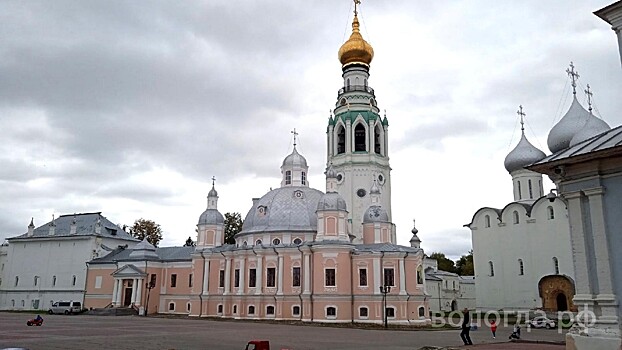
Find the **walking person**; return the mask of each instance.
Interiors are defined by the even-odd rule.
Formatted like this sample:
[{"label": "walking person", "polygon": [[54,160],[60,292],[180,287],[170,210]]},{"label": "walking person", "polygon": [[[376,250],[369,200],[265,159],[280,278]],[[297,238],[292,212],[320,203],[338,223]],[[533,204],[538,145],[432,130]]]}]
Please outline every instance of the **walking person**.
[{"label": "walking person", "polygon": [[461,330],[460,336],[465,346],[466,345],[473,345],[469,334],[471,326],[470,321],[470,316],[469,311],[466,307],[463,311],[462,332]]},{"label": "walking person", "polygon": [[490,327],[492,334],[492,338],[495,339],[496,337],[496,335],[497,325],[495,320],[492,320],[490,326]]}]

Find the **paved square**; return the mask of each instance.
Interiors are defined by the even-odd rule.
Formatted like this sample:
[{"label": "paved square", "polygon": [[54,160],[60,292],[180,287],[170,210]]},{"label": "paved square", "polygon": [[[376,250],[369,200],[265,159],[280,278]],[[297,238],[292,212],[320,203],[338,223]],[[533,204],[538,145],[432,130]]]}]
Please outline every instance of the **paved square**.
[{"label": "paved square", "polygon": [[[213,321],[204,319],[124,316],[126,317],[76,315],[72,316],[56,315],[44,315],[44,324],[40,327],[28,327],[25,322],[36,315],[30,314],[0,312],[0,349],[8,347],[24,347],[32,350],[55,349],[214,349],[244,349],[246,342],[251,339],[270,339],[271,350],[284,348],[297,350],[310,349],[342,349],[346,350],[377,349],[417,349],[425,345],[446,346],[457,346],[461,344],[458,330],[407,331],[375,329],[374,330],[315,326],[307,326],[238,321]],[[473,341],[477,344],[507,341],[510,329],[499,327],[497,339],[492,339],[489,331],[485,327],[471,333]],[[564,340],[563,335],[554,330],[536,330],[529,332],[524,330],[523,339],[558,341]],[[499,344],[499,348],[503,349],[505,345]]]}]

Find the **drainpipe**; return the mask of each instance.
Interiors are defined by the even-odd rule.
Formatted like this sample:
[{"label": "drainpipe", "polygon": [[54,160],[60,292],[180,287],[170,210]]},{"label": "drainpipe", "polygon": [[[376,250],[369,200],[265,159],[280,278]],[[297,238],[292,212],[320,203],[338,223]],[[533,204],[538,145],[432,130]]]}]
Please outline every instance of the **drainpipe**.
[{"label": "drainpipe", "polygon": [[[406,276],[407,278],[406,269],[406,258],[408,257],[409,253],[410,252],[406,252],[406,255],[403,257],[404,261],[404,271],[401,272],[404,274],[404,288],[406,292],[407,296],[406,304],[407,310],[407,320],[410,324],[410,322],[408,318],[408,303],[410,299],[411,295],[408,291],[407,287],[407,283]],[[416,283],[416,278],[415,281]]]},{"label": "drainpipe", "polygon": [[[300,320],[302,320],[304,308],[303,307],[303,301],[301,295],[304,288],[303,286],[298,294],[298,295],[300,302],[300,317],[299,315]],[[304,255],[302,251],[298,245],[297,248],[299,251],[301,255],[301,272],[302,272],[303,271],[304,261]],[[304,279],[304,275],[301,273],[300,278],[301,278],[301,286],[303,285]],[[308,272],[309,271],[304,271],[305,276]]]},{"label": "drainpipe", "polygon": [[[313,299],[314,293],[314,279],[312,274],[310,280],[311,284],[310,289],[311,292],[310,297],[311,317],[311,322],[314,322],[314,303]],[[314,256],[312,248],[312,246],[310,246],[310,253],[311,251],[310,258],[310,266],[314,266]],[[313,268],[310,269],[313,270]]]},{"label": "drainpipe", "polygon": [[205,292],[204,288],[205,284],[204,278],[205,279],[206,262],[205,261],[204,251],[202,250],[200,253],[201,256],[203,261],[202,278],[202,282],[201,291],[199,295],[200,302],[199,313],[198,317],[202,317],[203,301],[203,293]]}]

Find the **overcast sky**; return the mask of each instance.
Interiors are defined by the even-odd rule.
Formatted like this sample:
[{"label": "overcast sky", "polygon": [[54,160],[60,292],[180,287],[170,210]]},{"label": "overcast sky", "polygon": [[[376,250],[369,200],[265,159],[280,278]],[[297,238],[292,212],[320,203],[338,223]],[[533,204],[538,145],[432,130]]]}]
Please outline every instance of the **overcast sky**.
[{"label": "overcast sky", "polygon": [[[114,223],[131,225],[138,218],[152,219],[161,225],[165,235],[161,246],[182,245],[189,235],[196,239],[194,230],[215,175],[221,213],[238,211],[245,217],[253,199],[280,185],[280,162],[292,149],[291,129],[300,132],[298,149],[309,161],[311,186],[324,191],[326,123],[342,82],[337,50],[350,34],[352,3],[348,0],[289,1],[283,0],[243,1],[45,1],[1,1],[0,19],[0,239],[25,233],[32,216],[38,227],[57,215],[99,211]],[[571,104],[571,91],[565,70],[572,60],[580,74],[578,100],[586,105],[583,90],[588,82],[594,92],[596,112],[612,127],[622,124],[622,69],[615,35],[608,24],[591,14],[614,0],[436,1],[363,1],[361,8],[362,33],[375,49],[369,84],[374,88],[380,109],[386,109],[389,120],[389,148],[392,170],[393,221],[397,225],[398,243],[408,245],[414,217],[425,252],[441,251],[455,258],[471,249],[470,231],[465,227],[477,209],[486,206],[502,208],[513,199],[511,179],[502,162],[521,135],[516,112],[521,103],[526,113],[526,133],[533,144],[549,155],[545,137]]]}]

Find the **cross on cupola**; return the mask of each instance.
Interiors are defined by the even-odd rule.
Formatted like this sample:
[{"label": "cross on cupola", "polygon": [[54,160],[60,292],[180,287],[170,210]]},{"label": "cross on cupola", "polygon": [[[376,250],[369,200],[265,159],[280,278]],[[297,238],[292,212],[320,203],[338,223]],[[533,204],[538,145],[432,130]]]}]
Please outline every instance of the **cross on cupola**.
[{"label": "cross on cupola", "polygon": [[589,108],[588,109],[591,114],[592,112],[592,98],[593,94],[591,90],[590,91],[590,86],[591,85],[587,84],[587,89],[584,91],[586,95],[588,100],[588,104]]},{"label": "cross on cupola", "polygon": [[211,180],[212,178],[212,184],[214,188],[216,178],[214,177],[216,176],[212,176]]},{"label": "cross on cupola", "polygon": [[577,84],[576,82],[580,76],[579,75],[577,71],[575,71],[575,67],[572,61],[570,63],[570,68],[566,70],[566,72],[569,76],[570,77],[572,82],[571,84],[573,88],[573,94],[576,95],[576,88]]},{"label": "cross on cupola", "polygon": [[353,0],[354,2],[354,14],[356,17],[358,13],[357,9],[357,5],[360,5],[361,1],[359,0]]},{"label": "cross on cupola", "polygon": [[291,132],[293,135],[293,146],[295,147],[297,144],[297,136],[299,135],[296,130],[295,127]]},{"label": "cross on cupola", "polygon": [[522,105],[519,105],[519,111],[518,109],[517,113],[520,117],[521,129],[521,131],[524,131],[524,118],[526,114],[523,112],[523,108]]}]

